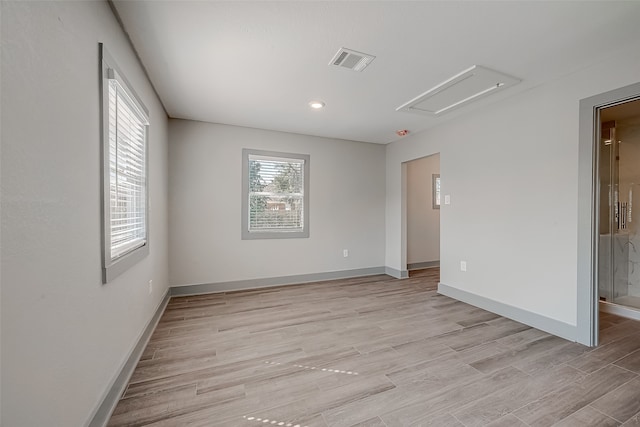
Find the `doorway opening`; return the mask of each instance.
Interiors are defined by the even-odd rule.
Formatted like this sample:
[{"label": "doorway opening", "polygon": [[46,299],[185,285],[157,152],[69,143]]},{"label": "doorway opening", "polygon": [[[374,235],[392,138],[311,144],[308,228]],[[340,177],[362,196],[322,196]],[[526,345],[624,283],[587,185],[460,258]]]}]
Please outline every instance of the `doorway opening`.
[{"label": "doorway opening", "polygon": [[600,310],[640,320],[640,211],[638,211],[640,199],[640,98],[599,109],[597,164],[599,185],[597,194],[598,202],[598,295],[600,303]]},{"label": "doorway opening", "polygon": [[598,344],[600,322],[605,326],[611,314],[640,320],[640,83],[588,98],[580,102],[580,112],[578,246],[578,341],[584,344],[594,346]]},{"label": "doorway opening", "polygon": [[[432,274],[440,265],[440,153],[406,162],[406,267],[410,277],[422,274]],[[433,271],[424,271],[428,269]]]}]

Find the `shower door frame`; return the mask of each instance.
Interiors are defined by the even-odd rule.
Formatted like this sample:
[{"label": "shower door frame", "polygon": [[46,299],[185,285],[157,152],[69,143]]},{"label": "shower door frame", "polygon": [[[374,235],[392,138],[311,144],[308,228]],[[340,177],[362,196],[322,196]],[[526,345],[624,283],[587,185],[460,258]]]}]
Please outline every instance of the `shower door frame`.
[{"label": "shower door frame", "polygon": [[598,342],[598,324],[599,302],[598,288],[599,230],[599,196],[600,192],[598,170],[600,134],[600,110],[640,98],[640,83],[630,85],[581,100],[579,110],[580,116],[579,127],[578,174],[578,198],[577,305],[577,341],[588,346],[596,346]]}]

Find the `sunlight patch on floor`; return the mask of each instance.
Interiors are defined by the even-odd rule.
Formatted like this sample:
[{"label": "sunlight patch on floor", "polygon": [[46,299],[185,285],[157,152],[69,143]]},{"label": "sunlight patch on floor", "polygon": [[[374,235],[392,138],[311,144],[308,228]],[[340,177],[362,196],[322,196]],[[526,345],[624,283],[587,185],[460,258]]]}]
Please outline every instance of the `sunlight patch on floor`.
[{"label": "sunlight patch on floor", "polygon": [[265,418],[250,416],[246,416],[246,415],[242,417],[249,421],[253,421],[264,424],[280,426],[291,427],[307,427],[309,426],[304,426],[300,424],[297,424],[287,423],[283,421],[272,420]]},{"label": "sunlight patch on floor", "polygon": [[[320,368],[312,366],[301,365],[295,364],[287,364],[295,367],[303,369],[311,370],[315,370],[325,372],[335,373],[349,375],[359,375],[358,372],[341,370],[325,368]],[[270,365],[288,365],[278,362],[265,361],[264,363]]]}]

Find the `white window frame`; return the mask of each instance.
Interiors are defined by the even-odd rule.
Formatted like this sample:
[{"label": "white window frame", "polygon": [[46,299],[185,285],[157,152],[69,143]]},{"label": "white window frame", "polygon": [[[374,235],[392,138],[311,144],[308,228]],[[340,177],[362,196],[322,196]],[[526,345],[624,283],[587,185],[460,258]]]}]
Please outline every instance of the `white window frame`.
[{"label": "white window frame", "polygon": [[[309,238],[309,194],[310,182],[309,178],[310,174],[310,156],[305,154],[298,154],[249,149],[242,149],[242,218],[241,222],[242,226],[242,231],[241,235],[243,240],[263,239]],[[303,209],[302,218],[303,226],[301,231],[283,230],[251,230],[249,218],[250,214],[249,189],[249,172],[250,174],[249,161],[250,157],[261,157],[282,160],[303,161]]]},{"label": "white window frame", "polygon": [[[101,74],[101,105],[102,165],[101,184],[102,192],[102,258],[103,262],[102,275],[103,283],[108,283],[140,261],[149,254],[149,182],[148,156],[149,118],[149,112],[139,98],[112,57],[101,42],[100,44]],[[110,185],[110,144],[109,135],[110,123],[109,104],[110,98],[109,83],[115,81],[130,105],[144,125],[144,183],[143,187],[145,192],[144,199],[145,208],[144,223],[145,234],[144,238],[132,245],[127,251],[116,256],[112,256]]]}]

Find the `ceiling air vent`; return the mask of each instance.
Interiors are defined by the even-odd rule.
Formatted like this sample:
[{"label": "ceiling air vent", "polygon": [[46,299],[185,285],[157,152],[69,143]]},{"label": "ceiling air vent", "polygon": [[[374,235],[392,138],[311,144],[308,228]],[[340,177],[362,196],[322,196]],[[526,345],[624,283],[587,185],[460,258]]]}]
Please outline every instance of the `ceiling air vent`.
[{"label": "ceiling air vent", "polygon": [[520,79],[480,66],[475,65],[443,82],[397,108],[396,111],[404,111],[438,116],[468,104],[471,102],[519,83]]},{"label": "ceiling air vent", "polygon": [[361,72],[375,59],[375,56],[352,50],[344,48],[341,48],[333,58],[329,64],[335,66]]}]

